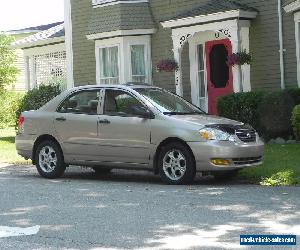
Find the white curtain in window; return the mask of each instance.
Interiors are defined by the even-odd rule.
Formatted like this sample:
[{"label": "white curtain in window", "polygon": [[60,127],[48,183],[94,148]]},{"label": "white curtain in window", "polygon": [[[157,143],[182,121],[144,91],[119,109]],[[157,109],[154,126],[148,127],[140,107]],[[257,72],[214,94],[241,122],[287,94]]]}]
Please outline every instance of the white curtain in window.
[{"label": "white curtain in window", "polygon": [[102,48],[101,51],[101,77],[102,79],[111,78],[118,78],[119,76],[118,57],[118,47],[110,47],[106,48]]},{"label": "white curtain in window", "polygon": [[145,80],[145,46],[143,45],[132,45],[131,48],[131,56],[132,74],[132,79],[133,81],[137,81],[144,82]]}]

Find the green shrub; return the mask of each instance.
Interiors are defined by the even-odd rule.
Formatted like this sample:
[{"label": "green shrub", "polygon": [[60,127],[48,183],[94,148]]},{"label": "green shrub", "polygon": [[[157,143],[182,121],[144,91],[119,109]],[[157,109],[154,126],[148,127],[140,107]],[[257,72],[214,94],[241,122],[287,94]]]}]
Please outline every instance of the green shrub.
[{"label": "green shrub", "polygon": [[60,86],[57,84],[54,84],[50,85],[41,85],[38,87],[31,90],[26,93],[19,106],[15,115],[17,120],[22,111],[36,110],[38,109],[55,97],[61,93]]},{"label": "green shrub", "polygon": [[291,89],[287,90],[274,92],[265,92],[261,91],[257,92],[237,93],[232,94],[219,98],[217,106],[219,115],[246,123],[251,125],[258,131],[260,135],[267,139],[279,137],[287,138],[292,135],[292,126],[290,118],[293,109],[295,105],[300,103],[300,89]]},{"label": "green shrub", "polygon": [[292,119],[291,117],[292,123],[292,125],[295,138],[300,141],[300,105],[296,105],[292,113]]},{"label": "green shrub", "polygon": [[259,120],[261,131],[264,136],[268,139],[272,138],[281,137],[287,139],[292,133],[292,128],[290,119],[293,109],[295,105],[294,99],[285,91],[280,91],[276,92],[272,92],[265,94],[263,99],[260,103],[258,108]]},{"label": "green shrub", "polygon": [[300,104],[300,89],[298,88],[293,88],[291,89],[285,90],[285,91],[294,101],[295,105],[296,105]]},{"label": "green shrub", "polygon": [[4,91],[0,91],[0,128],[7,128],[15,125],[15,114],[22,100],[22,98],[24,94],[16,92],[2,90]]},{"label": "green shrub", "polygon": [[231,119],[240,121],[249,124],[255,128],[259,131],[261,130],[260,126],[258,110],[258,107],[264,97],[265,93],[263,92],[247,92],[245,93],[236,93],[232,94],[219,98],[217,106],[219,114],[224,117]]}]

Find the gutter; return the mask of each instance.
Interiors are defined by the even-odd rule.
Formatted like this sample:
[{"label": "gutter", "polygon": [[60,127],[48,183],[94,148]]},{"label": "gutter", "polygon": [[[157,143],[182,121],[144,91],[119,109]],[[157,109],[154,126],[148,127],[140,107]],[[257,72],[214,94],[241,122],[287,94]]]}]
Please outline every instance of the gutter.
[{"label": "gutter", "polygon": [[281,83],[281,89],[285,89],[285,77],[284,60],[284,51],[283,34],[283,28],[282,11],[282,0],[278,0],[278,9],[279,27],[279,44],[280,50],[279,48],[280,58],[280,65]]}]

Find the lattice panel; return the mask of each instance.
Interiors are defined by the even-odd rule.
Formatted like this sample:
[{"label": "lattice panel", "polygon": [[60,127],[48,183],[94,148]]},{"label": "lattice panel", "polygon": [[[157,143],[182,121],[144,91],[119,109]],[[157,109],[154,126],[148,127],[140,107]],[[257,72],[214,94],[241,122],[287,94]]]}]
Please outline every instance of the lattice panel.
[{"label": "lattice panel", "polygon": [[38,86],[42,84],[46,84],[57,83],[61,84],[62,89],[66,88],[66,51],[58,51],[60,52],[55,52],[33,56],[32,58],[33,62],[30,69],[33,80],[36,86]]}]

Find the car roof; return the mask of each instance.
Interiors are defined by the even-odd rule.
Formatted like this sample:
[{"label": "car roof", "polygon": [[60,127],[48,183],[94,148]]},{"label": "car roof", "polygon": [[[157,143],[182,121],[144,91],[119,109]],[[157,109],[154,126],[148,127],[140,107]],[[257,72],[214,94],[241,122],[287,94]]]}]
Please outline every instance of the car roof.
[{"label": "car roof", "polygon": [[75,87],[70,90],[82,90],[98,88],[117,88],[128,89],[145,88],[158,88],[156,89],[160,88],[152,85],[151,85],[143,83],[125,83],[127,84],[109,85],[83,85],[76,87]]}]

